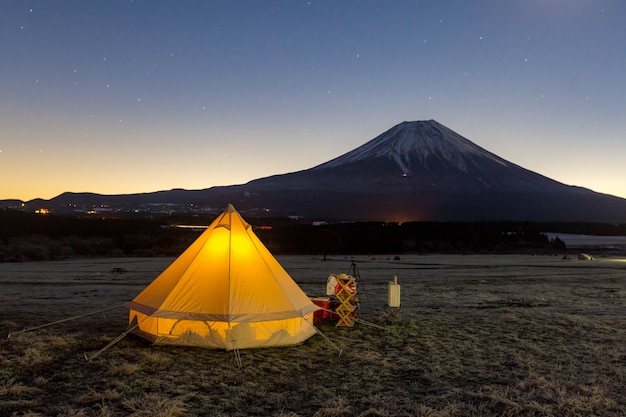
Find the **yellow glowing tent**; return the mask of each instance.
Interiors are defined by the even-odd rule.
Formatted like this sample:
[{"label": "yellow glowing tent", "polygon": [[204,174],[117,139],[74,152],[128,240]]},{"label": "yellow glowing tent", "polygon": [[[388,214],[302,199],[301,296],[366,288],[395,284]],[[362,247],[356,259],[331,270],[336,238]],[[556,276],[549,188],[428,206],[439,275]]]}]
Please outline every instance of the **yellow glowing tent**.
[{"label": "yellow glowing tent", "polygon": [[130,303],[129,330],[157,344],[198,346],[210,348],[233,349],[293,345],[301,343],[314,334],[316,330],[312,323],[313,312],[319,309],[300,288],[261,242],[233,206],[229,205],[225,212],[212,222],[206,231]]}]

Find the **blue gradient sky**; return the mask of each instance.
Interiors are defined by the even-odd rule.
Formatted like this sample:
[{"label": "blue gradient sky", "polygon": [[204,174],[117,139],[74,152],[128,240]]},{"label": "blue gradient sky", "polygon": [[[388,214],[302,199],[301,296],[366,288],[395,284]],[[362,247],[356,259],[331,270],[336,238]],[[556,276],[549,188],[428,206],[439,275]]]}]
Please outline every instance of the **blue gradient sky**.
[{"label": "blue gradient sky", "polygon": [[562,182],[626,198],[626,2],[621,0],[363,1],[9,1],[0,3],[0,199],[51,198],[65,191],[88,191],[109,194],[144,192],[177,188],[195,189],[243,183],[256,178],[310,168],[357,147],[401,121],[435,119],[484,148],[512,162]]}]

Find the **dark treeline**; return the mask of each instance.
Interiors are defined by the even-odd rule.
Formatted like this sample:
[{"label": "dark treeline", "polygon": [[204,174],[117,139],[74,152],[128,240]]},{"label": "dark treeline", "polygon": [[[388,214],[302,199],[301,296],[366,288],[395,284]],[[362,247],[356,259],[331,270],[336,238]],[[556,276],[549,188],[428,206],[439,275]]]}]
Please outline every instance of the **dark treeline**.
[{"label": "dark treeline", "polygon": [[[373,222],[332,223],[320,225],[312,225],[301,220],[287,219],[253,218],[248,220],[255,228],[255,233],[274,254],[391,254],[414,253],[528,253],[563,254],[568,250],[560,239],[549,240],[545,232],[602,235],[626,235],[626,224],[502,222],[419,222],[395,223]],[[177,256],[199,236],[202,231],[167,226],[171,224],[188,224],[207,225],[214,219],[209,217],[175,217],[171,216],[153,217],[142,215],[115,218],[42,215],[2,209],[0,213],[0,262],[15,262],[35,260],[51,260],[90,256]]]},{"label": "dark treeline", "polygon": [[176,228],[164,228],[162,222],[145,217],[107,218],[39,215],[5,209],[0,211],[0,262],[16,262],[36,260],[54,260],[75,257],[150,256],[174,256],[179,254],[198,236],[198,232]]},{"label": "dark treeline", "polygon": [[340,253],[393,254],[408,253],[560,253],[564,253],[566,249],[565,244],[558,238],[551,240],[535,224],[501,223],[412,222],[400,224],[376,222],[350,223],[328,224],[320,226],[300,225],[287,225],[274,227],[270,230],[258,230],[257,234],[272,251],[279,253],[301,253],[312,252],[325,254]]}]

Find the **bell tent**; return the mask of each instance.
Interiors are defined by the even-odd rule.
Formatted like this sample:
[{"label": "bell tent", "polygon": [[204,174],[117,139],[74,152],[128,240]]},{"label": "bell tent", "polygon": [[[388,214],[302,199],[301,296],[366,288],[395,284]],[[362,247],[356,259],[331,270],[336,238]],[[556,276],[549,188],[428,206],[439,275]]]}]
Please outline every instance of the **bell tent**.
[{"label": "bell tent", "polygon": [[196,346],[232,350],[248,348],[295,345],[301,343],[317,332],[312,323],[313,312],[319,309],[299,287],[254,233],[251,226],[247,224],[231,204],[181,255],[126,306],[130,309],[129,326],[132,332],[157,344]]}]

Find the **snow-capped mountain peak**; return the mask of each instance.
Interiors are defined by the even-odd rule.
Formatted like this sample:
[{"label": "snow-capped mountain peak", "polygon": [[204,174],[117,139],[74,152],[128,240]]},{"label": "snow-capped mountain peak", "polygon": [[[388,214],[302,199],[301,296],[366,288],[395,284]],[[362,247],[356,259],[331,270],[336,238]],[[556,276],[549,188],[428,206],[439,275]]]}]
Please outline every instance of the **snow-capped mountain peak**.
[{"label": "snow-capped mountain peak", "polygon": [[508,162],[478,146],[462,136],[433,120],[425,121],[402,122],[356,149],[314,168],[316,169],[336,167],[342,165],[378,158],[387,158],[393,161],[404,174],[410,175],[414,173],[414,164],[427,165],[427,160],[433,157],[447,162],[462,171],[467,172],[469,162],[478,157],[486,158],[504,166],[508,166]]}]

